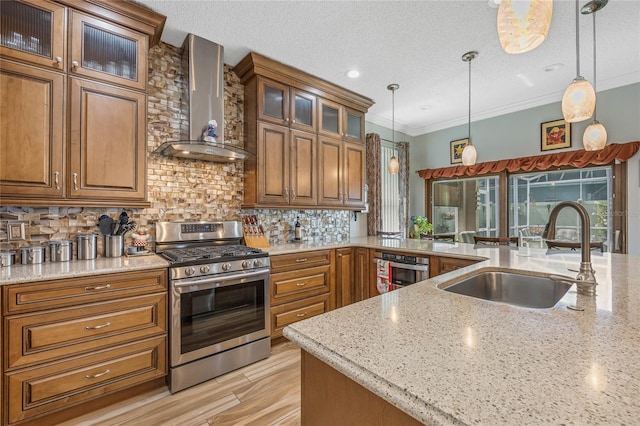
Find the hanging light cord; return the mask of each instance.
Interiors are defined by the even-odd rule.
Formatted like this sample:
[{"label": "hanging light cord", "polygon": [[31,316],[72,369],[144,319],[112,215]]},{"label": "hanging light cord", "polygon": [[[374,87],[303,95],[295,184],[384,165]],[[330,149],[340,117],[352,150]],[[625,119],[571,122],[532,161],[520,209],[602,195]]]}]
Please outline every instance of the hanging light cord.
[{"label": "hanging light cord", "polygon": [[576,18],[576,49],[577,61],[576,59],[577,77],[581,76],[580,75],[580,67],[579,36],[579,0],[576,0],[576,8],[575,12]]},{"label": "hanging light cord", "polygon": [[468,101],[469,99],[468,106],[468,134],[469,144],[472,144],[471,139],[470,127],[471,113],[471,62],[473,58],[472,58],[468,60],[469,66],[469,86]]},{"label": "hanging light cord", "polygon": [[[593,17],[593,61],[594,65],[593,84],[594,93],[597,93],[596,88],[596,84],[597,80],[596,75],[596,67],[597,69],[596,62],[596,13],[595,11],[592,13]],[[595,103],[593,117],[595,123],[596,120],[596,116],[597,102]]]},{"label": "hanging light cord", "polygon": [[395,88],[393,88],[392,91],[392,138],[393,150],[395,153]]}]

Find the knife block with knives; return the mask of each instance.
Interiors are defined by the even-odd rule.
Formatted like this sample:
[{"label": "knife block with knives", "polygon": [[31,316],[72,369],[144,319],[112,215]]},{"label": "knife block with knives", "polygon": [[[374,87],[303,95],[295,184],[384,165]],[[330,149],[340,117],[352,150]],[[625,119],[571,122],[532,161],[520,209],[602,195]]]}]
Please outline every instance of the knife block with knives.
[{"label": "knife block with knives", "polygon": [[243,217],[243,234],[246,245],[250,247],[257,248],[265,248],[269,247],[269,242],[265,233],[263,226],[258,223],[257,215],[248,215]]}]

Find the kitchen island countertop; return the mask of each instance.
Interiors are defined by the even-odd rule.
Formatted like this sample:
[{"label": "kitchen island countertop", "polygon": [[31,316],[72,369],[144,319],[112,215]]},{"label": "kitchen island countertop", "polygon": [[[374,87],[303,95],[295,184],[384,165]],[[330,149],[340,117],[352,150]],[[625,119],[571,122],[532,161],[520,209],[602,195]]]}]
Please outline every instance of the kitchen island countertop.
[{"label": "kitchen island countertop", "polygon": [[[640,257],[605,253],[592,255],[592,260],[599,284],[595,298],[576,294],[574,285],[555,307],[548,309],[527,309],[446,292],[440,288],[453,281],[481,270],[519,270],[534,275],[556,274],[576,276],[566,268],[578,268],[580,252],[547,255],[543,249],[523,251],[506,247],[476,248],[469,244],[434,243],[417,240],[385,240],[370,237],[345,241],[344,246],[382,247],[459,257],[484,258],[488,260],[291,325],[284,329],[284,335],[312,355],[421,422],[439,425],[475,424],[636,424],[640,415]],[[582,307],[583,311],[568,309],[574,305]],[[298,245],[297,251],[304,251],[305,247]]]}]

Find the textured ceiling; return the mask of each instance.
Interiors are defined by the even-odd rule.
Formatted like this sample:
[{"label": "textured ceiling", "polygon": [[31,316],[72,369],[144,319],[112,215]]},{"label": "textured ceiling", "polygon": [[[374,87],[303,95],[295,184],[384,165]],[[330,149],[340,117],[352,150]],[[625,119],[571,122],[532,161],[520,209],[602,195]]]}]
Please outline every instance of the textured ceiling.
[{"label": "textured ceiling", "polygon": [[[539,48],[525,54],[509,55],[502,51],[497,37],[496,24],[497,9],[485,0],[443,1],[249,1],[137,0],[152,9],[167,16],[162,41],[180,47],[188,31],[225,47],[225,63],[235,66],[250,50],[300,69],[374,99],[376,103],[367,113],[367,120],[391,128],[391,92],[385,88],[391,83],[398,83],[400,88],[395,95],[395,129],[413,136],[467,122],[468,109],[468,65],[461,60],[462,53],[475,49],[480,53],[472,63],[472,121],[561,100],[566,87],[576,75],[575,1],[571,0],[555,0],[551,27],[547,39]],[[606,7],[597,13],[597,89],[602,90],[640,82],[640,0],[611,0]],[[593,83],[593,19],[591,15],[580,15],[581,74]],[[354,80],[347,78],[344,72],[356,67],[362,75]],[[555,72],[544,71],[551,64],[564,64]]]}]

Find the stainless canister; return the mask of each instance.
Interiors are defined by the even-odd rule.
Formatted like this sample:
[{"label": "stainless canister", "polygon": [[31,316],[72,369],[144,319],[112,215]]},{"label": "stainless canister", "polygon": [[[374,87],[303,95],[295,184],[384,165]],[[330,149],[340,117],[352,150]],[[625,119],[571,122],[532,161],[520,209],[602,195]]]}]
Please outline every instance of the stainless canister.
[{"label": "stainless canister", "polygon": [[28,246],[20,248],[21,254],[21,264],[39,264],[44,262],[45,258],[46,248],[43,246]]},{"label": "stainless canister", "polygon": [[50,255],[50,262],[67,262],[72,260],[73,246],[72,241],[66,240],[61,240],[57,241],[49,241]]},{"label": "stainless canister", "polygon": [[82,260],[95,259],[97,256],[97,234],[77,234],[77,259]]},{"label": "stainless canister", "polygon": [[104,235],[104,257],[121,257],[124,253],[124,235]]},{"label": "stainless canister", "polygon": [[7,250],[9,251],[1,251],[0,254],[0,266],[3,267],[7,267],[12,265],[15,264],[16,255],[16,251],[12,250]]}]

